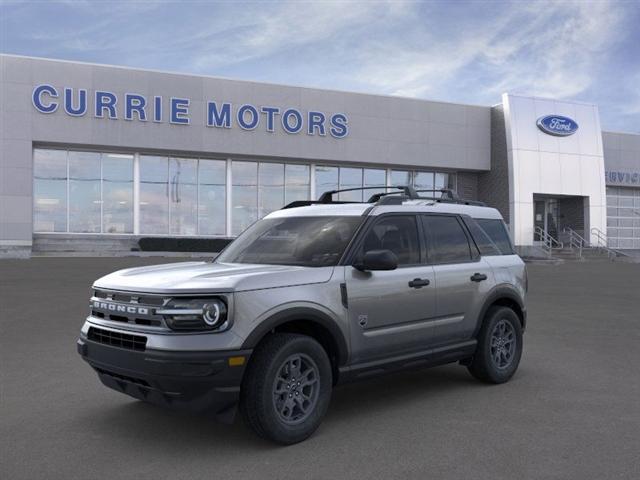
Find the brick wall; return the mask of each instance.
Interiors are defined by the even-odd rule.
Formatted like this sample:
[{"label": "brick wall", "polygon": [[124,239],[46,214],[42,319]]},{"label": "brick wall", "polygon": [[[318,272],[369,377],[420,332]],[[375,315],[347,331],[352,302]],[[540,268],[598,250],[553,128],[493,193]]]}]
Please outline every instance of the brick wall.
[{"label": "brick wall", "polygon": [[478,175],[478,199],[486,203],[487,205],[498,209],[504,218],[506,223],[510,223],[509,198],[508,165],[506,135],[503,106],[499,105],[491,109],[491,170]]},{"label": "brick wall", "polygon": [[478,173],[472,172],[457,172],[457,193],[460,198],[466,200],[478,200]]}]

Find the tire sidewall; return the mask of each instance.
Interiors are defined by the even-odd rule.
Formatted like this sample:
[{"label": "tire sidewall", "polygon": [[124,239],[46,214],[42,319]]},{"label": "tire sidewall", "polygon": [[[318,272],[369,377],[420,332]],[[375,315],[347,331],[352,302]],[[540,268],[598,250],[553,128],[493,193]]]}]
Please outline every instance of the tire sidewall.
[{"label": "tire sidewall", "polygon": [[[319,426],[329,406],[332,388],[332,375],[331,364],[325,351],[315,340],[304,336],[299,336],[281,347],[272,359],[271,363],[268,367],[265,375],[261,398],[262,410],[265,414],[262,422],[268,435],[278,442],[287,444],[301,441],[310,436]],[[272,386],[282,364],[289,356],[298,353],[303,353],[311,357],[318,367],[320,388],[317,402],[314,410],[306,420],[296,425],[289,425],[281,421],[273,401]]]}]

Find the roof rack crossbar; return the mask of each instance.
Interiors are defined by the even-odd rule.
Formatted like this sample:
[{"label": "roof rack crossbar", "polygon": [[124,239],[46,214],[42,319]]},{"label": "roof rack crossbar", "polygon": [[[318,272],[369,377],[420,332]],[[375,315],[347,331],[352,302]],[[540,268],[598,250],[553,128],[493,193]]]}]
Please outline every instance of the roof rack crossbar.
[{"label": "roof rack crossbar", "polygon": [[327,191],[322,194],[318,200],[318,203],[335,203],[333,199],[333,195],[337,193],[353,191],[370,190],[391,189],[400,190],[397,192],[386,192],[387,194],[394,193],[403,193],[410,198],[417,198],[415,191],[412,186],[369,186],[367,187],[359,187],[340,189],[335,190]]}]

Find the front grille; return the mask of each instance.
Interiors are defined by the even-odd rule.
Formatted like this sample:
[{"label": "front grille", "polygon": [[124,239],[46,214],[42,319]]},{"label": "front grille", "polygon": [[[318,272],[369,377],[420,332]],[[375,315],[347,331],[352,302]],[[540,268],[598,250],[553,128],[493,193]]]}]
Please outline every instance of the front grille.
[{"label": "front grille", "polygon": [[131,350],[144,351],[146,347],[147,338],[143,336],[127,334],[98,328],[94,327],[90,327],[88,333],[88,339],[95,342],[107,345]]},{"label": "front grille", "polygon": [[155,310],[165,305],[169,298],[161,296],[157,296],[120,292],[114,292],[102,290],[94,290],[94,294],[90,302],[90,308],[91,316],[116,322],[126,323],[150,327],[166,328],[163,317],[160,315],[155,314]]}]

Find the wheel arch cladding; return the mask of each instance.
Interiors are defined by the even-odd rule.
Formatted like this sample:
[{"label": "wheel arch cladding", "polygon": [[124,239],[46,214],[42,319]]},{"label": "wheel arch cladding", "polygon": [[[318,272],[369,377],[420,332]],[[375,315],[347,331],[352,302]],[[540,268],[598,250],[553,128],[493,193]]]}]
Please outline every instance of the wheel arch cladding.
[{"label": "wheel arch cladding", "polygon": [[526,309],[524,304],[518,293],[513,287],[499,286],[494,289],[488,296],[479,315],[478,325],[474,337],[478,333],[485,319],[487,313],[491,307],[497,306],[501,306],[509,308],[513,310],[519,318],[523,333],[526,327]]},{"label": "wheel arch cladding", "polygon": [[335,379],[337,376],[337,368],[345,364],[348,358],[348,348],[346,340],[341,330],[334,320],[324,313],[310,308],[297,307],[277,313],[263,321],[247,338],[243,344],[243,348],[254,348],[267,336],[273,332],[299,333],[312,337],[325,349],[333,367]]}]

